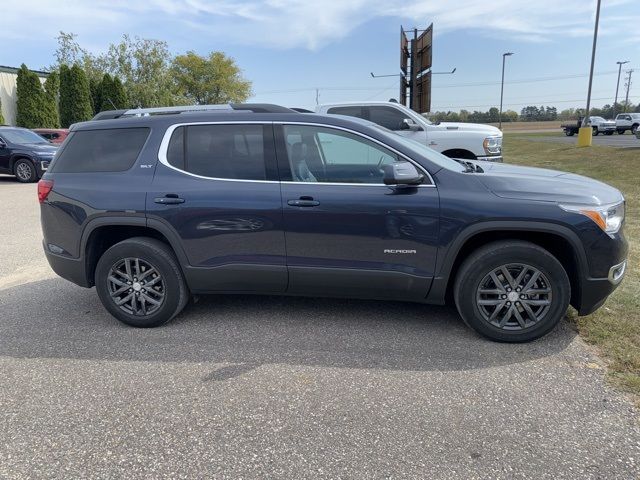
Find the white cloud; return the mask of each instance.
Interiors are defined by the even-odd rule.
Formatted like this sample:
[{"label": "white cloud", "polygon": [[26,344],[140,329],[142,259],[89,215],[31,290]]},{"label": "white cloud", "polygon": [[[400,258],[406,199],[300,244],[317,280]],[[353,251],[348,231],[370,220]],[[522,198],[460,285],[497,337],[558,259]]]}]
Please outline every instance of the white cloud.
[{"label": "white cloud", "polygon": [[[52,6],[48,0],[25,0],[3,5],[3,27],[0,31],[0,38],[14,40],[35,35],[54,36],[60,30],[76,32],[83,37],[106,32],[113,34],[144,32],[146,36],[156,28],[160,37],[165,37],[165,27],[172,26],[172,34],[187,38],[192,35],[243,43],[279,48],[303,47],[313,50],[345,37],[355,28],[378,17],[394,17],[397,23],[421,25],[434,21],[437,33],[472,29],[488,36],[538,42],[560,37],[589,37],[592,33],[595,0],[538,0],[531,2],[516,0],[472,0],[407,2],[398,0],[261,0],[100,0],[68,0]],[[608,0],[602,5],[602,35],[614,34],[621,25],[638,25],[640,15],[625,15],[623,19],[607,24],[607,15],[619,15],[620,6],[637,2],[637,0]]]}]

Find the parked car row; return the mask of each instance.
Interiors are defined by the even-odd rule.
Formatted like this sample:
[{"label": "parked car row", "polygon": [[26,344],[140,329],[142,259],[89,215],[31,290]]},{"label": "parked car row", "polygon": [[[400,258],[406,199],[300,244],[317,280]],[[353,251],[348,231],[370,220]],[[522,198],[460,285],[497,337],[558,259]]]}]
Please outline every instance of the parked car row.
[{"label": "parked car row", "polygon": [[[622,136],[628,129],[634,135],[640,127],[640,113],[622,113],[617,115],[615,120],[607,120],[599,116],[593,116],[589,117],[589,123],[592,129],[593,136],[596,136],[600,134],[611,135],[616,132]],[[582,125],[583,118],[582,117],[577,120],[564,123],[560,125],[566,136],[572,136],[577,133]]]}]

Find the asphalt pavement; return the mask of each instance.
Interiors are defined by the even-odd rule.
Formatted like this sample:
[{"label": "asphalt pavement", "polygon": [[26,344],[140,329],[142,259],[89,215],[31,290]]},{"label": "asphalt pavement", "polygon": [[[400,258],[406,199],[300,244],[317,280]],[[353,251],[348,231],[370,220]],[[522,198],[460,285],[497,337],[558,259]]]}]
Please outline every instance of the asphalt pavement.
[{"label": "asphalt pavement", "polygon": [[94,290],[81,289],[51,274],[40,248],[41,236],[35,185],[20,185],[0,176],[0,424],[0,478],[250,478],[601,479],[637,479],[640,472],[640,417],[629,400],[606,384],[604,367],[566,322],[542,340],[518,346],[485,341],[466,328],[453,309],[404,303],[254,296],[209,296],[189,305],[177,320],[159,329],[139,330],[120,325],[103,310]]},{"label": "asphalt pavement", "polygon": [[[605,135],[601,134],[597,136],[592,136],[592,144],[595,145],[605,146],[621,148],[629,148],[640,149],[640,140],[628,132],[624,133],[626,134],[620,135],[616,133],[612,135]],[[560,143],[575,145],[577,142],[577,135],[572,136],[558,135],[554,136],[550,135],[548,136],[535,136],[527,137],[527,139],[534,141],[538,141]]]}]

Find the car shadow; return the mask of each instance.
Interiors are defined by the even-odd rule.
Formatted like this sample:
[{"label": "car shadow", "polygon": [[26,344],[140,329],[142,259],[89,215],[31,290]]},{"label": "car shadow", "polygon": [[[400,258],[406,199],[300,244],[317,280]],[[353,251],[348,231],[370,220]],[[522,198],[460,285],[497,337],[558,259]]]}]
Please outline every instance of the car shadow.
[{"label": "car shadow", "polygon": [[60,279],[51,279],[0,290],[0,355],[14,357],[169,362],[208,362],[221,364],[202,381],[222,381],[245,373],[265,364],[279,364],[362,369],[392,369],[406,371],[457,371],[481,369],[525,362],[557,354],[567,348],[576,334],[565,321],[545,338],[526,344],[504,344],[488,341],[467,328],[453,308],[407,303],[315,298],[238,295],[203,296],[197,303],[190,303],[180,316],[165,326],[154,329],[135,329],[119,323],[104,310],[94,291],[80,288]]}]

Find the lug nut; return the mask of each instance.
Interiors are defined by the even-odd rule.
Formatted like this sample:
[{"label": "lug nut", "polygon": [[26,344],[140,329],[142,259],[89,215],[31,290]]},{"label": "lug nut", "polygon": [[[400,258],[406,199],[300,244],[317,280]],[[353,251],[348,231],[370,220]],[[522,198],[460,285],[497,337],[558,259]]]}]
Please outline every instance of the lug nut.
[{"label": "lug nut", "polygon": [[505,295],[504,293],[501,297],[502,299],[506,299],[507,297],[506,293]]},{"label": "lug nut", "polygon": [[524,299],[525,297],[525,295],[523,294],[519,296],[521,297],[519,298]]}]

